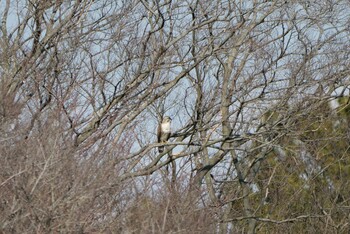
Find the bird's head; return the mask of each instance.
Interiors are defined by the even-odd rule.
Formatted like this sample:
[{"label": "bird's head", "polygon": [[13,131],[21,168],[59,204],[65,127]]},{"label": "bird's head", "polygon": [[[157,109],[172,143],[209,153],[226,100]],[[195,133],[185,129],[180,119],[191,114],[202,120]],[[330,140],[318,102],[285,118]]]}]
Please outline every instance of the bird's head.
[{"label": "bird's head", "polygon": [[163,123],[169,123],[173,120],[168,116],[165,116],[163,120]]}]

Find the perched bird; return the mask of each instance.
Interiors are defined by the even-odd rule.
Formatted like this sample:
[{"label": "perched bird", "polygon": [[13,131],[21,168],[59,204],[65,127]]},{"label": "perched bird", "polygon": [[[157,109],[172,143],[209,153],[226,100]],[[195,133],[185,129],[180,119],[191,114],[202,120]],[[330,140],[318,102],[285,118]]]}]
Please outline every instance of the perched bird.
[{"label": "perched bird", "polygon": [[[165,116],[162,122],[158,124],[157,135],[158,143],[166,143],[170,137],[171,133],[171,123],[172,119],[168,116]],[[158,149],[159,153],[162,153],[164,150],[164,146],[159,146]]]}]

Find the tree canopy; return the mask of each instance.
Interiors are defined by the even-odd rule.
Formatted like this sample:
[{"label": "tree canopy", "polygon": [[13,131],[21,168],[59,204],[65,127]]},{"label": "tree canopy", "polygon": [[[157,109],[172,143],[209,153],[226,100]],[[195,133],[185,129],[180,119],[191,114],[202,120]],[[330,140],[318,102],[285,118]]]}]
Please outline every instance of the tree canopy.
[{"label": "tree canopy", "polygon": [[[3,0],[0,4],[0,193],[0,231],[7,233],[40,232],[173,233],[303,233],[349,233],[350,154],[349,149],[350,111],[349,103],[350,59],[350,3],[346,0],[316,1],[269,1],[131,0],[81,0],[77,1]],[[172,135],[167,143],[158,143],[156,139],[157,125],[165,115],[172,117]],[[158,154],[159,145],[165,146],[164,152]]]}]

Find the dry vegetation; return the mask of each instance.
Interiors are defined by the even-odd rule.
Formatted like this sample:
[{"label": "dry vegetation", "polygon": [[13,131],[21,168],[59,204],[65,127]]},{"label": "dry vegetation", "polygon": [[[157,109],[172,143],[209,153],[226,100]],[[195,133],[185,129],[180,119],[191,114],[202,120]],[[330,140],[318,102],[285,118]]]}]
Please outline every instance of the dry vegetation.
[{"label": "dry vegetation", "polygon": [[[350,5],[348,0],[310,1],[265,1],[135,0],[125,1],[103,0],[56,1],[28,0],[2,0],[0,7],[0,232],[5,233],[280,233],[348,233],[350,229],[350,155],[349,151],[350,111],[349,102],[350,62]],[[163,153],[158,153],[155,133],[158,122],[165,114],[172,117],[172,135]]]}]

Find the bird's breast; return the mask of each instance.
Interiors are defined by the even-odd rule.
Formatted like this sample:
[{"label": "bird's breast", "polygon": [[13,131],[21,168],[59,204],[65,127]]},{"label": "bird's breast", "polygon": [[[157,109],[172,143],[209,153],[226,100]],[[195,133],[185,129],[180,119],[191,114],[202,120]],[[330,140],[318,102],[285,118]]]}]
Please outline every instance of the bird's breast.
[{"label": "bird's breast", "polygon": [[171,132],[170,123],[163,123],[162,122],[161,127],[162,132],[166,133],[170,133]]}]

